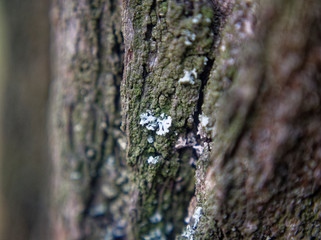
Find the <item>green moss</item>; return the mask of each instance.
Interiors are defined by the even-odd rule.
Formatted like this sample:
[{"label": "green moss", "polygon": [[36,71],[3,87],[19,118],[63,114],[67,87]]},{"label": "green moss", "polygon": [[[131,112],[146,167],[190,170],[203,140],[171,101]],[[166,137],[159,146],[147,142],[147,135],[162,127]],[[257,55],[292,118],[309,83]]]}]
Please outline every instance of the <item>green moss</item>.
[{"label": "green moss", "polygon": [[205,6],[204,5],[201,9],[201,13],[205,19],[205,21],[207,17],[209,19],[212,20],[214,19],[214,14],[213,10]]},{"label": "green moss", "polygon": [[[136,183],[139,187],[140,191],[139,205],[142,211],[140,220],[137,224],[145,228],[137,234],[141,236],[148,233],[149,225],[148,217],[158,208],[158,204],[166,205],[166,211],[161,211],[166,223],[167,219],[175,226],[174,232],[178,231],[184,225],[183,220],[185,212],[174,216],[171,212],[176,204],[164,197],[171,195],[178,196],[177,202],[181,202],[183,206],[187,206],[194,189],[193,177],[194,171],[189,165],[189,159],[193,153],[189,151],[183,154],[178,152],[174,147],[177,140],[177,134],[184,132],[188,129],[197,129],[189,119],[193,119],[202,89],[202,83],[208,79],[199,79],[206,68],[204,58],[212,59],[214,48],[214,29],[210,28],[203,16],[198,24],[193,23],[193,17],[201,13],[197,10],[189,17],[189,11],[184,4],[172,1],[156,1],[155,6],[152,1],[144,1],[131,1],[128,9],[134,29],[133,42],[129,45],[130,51],[134,53],[125,69],[127,77],[122,88],[123,109],[126,109],[124,125],[129,140],[128,161],[135,169]],[[158,116],[164,113],[172,118],[172,124],[169,132],[165,135],[157,135],[154,131],[148,130],[139,124],[141,114],[149,110]],[[195,84],[185,85],[178,84],[178,80],[184,76],[184,71],[190,71],[195,69],[198,75]],[[156,189],[162,189],[164,196],[153,204],[142,197],[151,193]],[[157,166],[148,166],[147,162],[148,156],[160,156],[162,160]],[[181,184],[183,189],[188,189],[189,197],[170,188],[173,184]],[[147,135],[152,135],[155,141],[152,145],[147,142]],[[207,5],[207,16],[214,12],[210,5]],[[176,183],[176,178],[189,178],[180,183]],[[192,41],[191,45],[186,44],[186,39]],[[144,208],[153,210],[145,213]]]}]

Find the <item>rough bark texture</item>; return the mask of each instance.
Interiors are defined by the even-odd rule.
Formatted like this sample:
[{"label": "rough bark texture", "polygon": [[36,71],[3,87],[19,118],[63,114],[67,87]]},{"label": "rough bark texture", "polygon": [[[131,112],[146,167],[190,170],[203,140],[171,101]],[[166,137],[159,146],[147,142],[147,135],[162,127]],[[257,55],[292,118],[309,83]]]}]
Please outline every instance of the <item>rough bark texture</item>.
[{"label": "rough bark texture", "polygon": [[[320,76],[321,49],[320,40],[321,4],[319,0],[273,0],[269,1],[231,0],[126,0],[122,1],[124,48],[122,46],[120,2],[110,0],[92,1],[65,1],[55,0],[52,12],[55,42],[55,80],[52,95],[52,139],[59,212],[58,239],[286,239],[321,239],[320,224],[321,205],[320,186],[321,156],[320,99],[321,95]],[[122,102],[122,128],[127,137],[120,132],[120,87]],[[123,77],[121,58],[125,49]]]},{"label": "rough bark texture", "polygon": [[[202,207],[202,215],[196,228],[191,231],[190,238],[199,239],[317,239],[321,238],[320,225],[321,210],[320,181],[321,117],[320,106],[321,28],[319,23],[321,19],[321,2],[311,1],[263,1],[258,5],[253,2],[236,1],[228,23],[222,33],[221,43],[217,57],[215,72],[210,78],[203,110],[212,122],[207,126],[208,132],[213,140],[209,166],[203,182],[198,185],[198,206]],[[226,77],[234,83],[224,99],[216,109],[211,102],[216,101],[215,86],[211,81],[224,83]]]},{"label": "rough bark texture", "polygon": [[125,237],[127,224],[126,217],[129,198],[125,196],[128,191],[128,177],[126,164],[124,156],[125,140],[119,128],[120,124],[120,96],[119,87],[121,79],[122,63],[122,43],[120,2],[112,0],[100,1],[62,1],[56,0],[53,4],[51,15],[53,24],[54,50],[54,86],[52,92],[52,141],[55,169],[55,187],[57,194],[56,203],[58,210],[57,239],[121,239]]},{"label": "rough bark texture", "polygon": [[203,102],[203,89],[207,82],[213,64],[215,44],[224,14],[219,7],[210,1],[139,1],[124,1],[123,10],[123,17],[125,44],[125,64],[122,88],[123,112],[123,127],[127,135],[128,147],[128,163],[133,168],[135,188],[131,195],[134,200],[131,207],[133,239],[147,238],[172,239],[181,232],[187,212],[187,207],[194,194],[194,185],[195,163],[201,153],[201,141],[197,134],[197,126],[199,122],[200,108]]}]

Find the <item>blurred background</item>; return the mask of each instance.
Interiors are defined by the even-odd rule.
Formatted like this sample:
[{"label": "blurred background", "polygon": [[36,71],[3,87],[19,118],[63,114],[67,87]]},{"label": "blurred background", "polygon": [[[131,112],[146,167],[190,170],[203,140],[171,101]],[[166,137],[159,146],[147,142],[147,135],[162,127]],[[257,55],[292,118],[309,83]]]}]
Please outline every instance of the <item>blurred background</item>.
[{"label": "blurred background", "polygon": [[46,125],[47,121],[48,97],[48,91],[50,82],[49,57],[50,48],[49,39],[50,32],[48,15],[49,5],[49,0],[1,0],[0,5],[0,240],[11,239],[50,239],[49,228],[49,209],[50,189],[49,185],[50,171],[50,161],[48,151],[48,138]]}]

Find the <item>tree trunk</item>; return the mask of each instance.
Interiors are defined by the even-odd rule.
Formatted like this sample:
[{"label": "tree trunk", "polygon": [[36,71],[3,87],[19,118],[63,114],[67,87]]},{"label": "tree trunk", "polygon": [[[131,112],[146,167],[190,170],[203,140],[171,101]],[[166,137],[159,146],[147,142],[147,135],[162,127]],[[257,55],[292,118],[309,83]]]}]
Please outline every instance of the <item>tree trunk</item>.
[{"label": "tree trunk", "polygon": [[218,0],[162,0],[123,0],[122,5],[122,31],[121,26],[121,3],[115,0],[77,1],[54,0],[51,17],[54,31],[54,86],[52,92],[52,149],[55,171],[56,204],[58,209],[56,231],[58,239],[271,239],[320,238],[320,184],[321,156],[320,99],[321,95],[320,76],[321,53],[320,37],[321,3],[317,0],[272,1]]},{"label": "tree trunk", "polygon": [[52,15],[54,46],[54,85],[52,91],[52,150],[55,168],[56,205],[58,210],[56,224],[57,239],[101,239],[106,236],[114,236],[120,239],[126,236],[128,196],[128,178],[126,162],[124,157],[125,139],[120,130],[120,94],[119,89],[122,73],[122,43],[120,2],[111,0],[103,1],[65,1],[55,0],[53,4]]},{"label": "tree trunk", "polygon": [[[194,234],[194,239],[315,239],[321,238],[320,227],[320,186],[321,134],[320,121],[321,117],[320,106],[321,88],[320,83],[321,58],[320,49],[321,29],[318,23],[321,19],[321,3],[317,1],[268,1],[258,4],[237,1],[223,31],[217,56],[215,69],[206,90],[203,112],[211,121],[205,129],[212,139],[209,166],[203,179],[197,186],[198,205],[202,208],[202,214]],[[215,83],[224,82],[226,77],[233,84],[217,108],[213,103],[217,100]],[[203,176],[204,171],[199,170],[199,175]]]},{"label": "tree trunk", "polygon": [[5,0],[0,2],[1,19],[0,44],[0,155],[0,239],[11,239],[20,240],[29,239],[33,240],[40,239],[50,239],[49,206],[49,200],[51,196],[49,189],[50,162],[49,157],[47,135],[47,123],[48,93],[50,76],[49,65],[49,20],[47,14],[49,7],[49,1],[43,0],[20,1],[16,0]]}]

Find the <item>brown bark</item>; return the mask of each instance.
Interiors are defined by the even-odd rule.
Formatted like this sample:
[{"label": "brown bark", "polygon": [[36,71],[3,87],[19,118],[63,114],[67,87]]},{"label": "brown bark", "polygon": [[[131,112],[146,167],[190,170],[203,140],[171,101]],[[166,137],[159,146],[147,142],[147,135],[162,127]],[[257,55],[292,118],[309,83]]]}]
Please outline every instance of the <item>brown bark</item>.
[{"label": "brown bark", "polygon": [[122,68],[122,42],[120,10],[120,2],[111,0],[101,1],[62,1],[58,0],[53,2],[52,16],[54,45],[54,80],[52,92],[52,123],[51,127],[53,160],[55,168],[54,186],[56,194],[56,207],[58,211],[56,219],[56,227],[57,239],[100,239],[109,237],[120,239],[126,236],[128,197],[125,197],[128,191],[128,177],[126,164],[123,152],[126,144],[119,128],[120,124],[120,97],[119,90]]},{"label": "brown bark", "polygon": [[18,240],[29,239],[50,239],[49,228],[49,206],[50,191],[48,191],[49,181],[49,159],[47,137],[47,126],[48,90],[50,74],[49,69],[49,21],[47,14],[49,7],[49,2],[40,0],[22,1],[1,1],[1,34],[0,38],[1,44],[1,65],[0,124],[0,193],[2,202],[0,208],[0,239],[14,239]]},{"label": "brown bark", "polygon": [[[239,53],[232,65],[226,64],[227,68],[234,69],[230,79],[233,83],[225,99],[221,101],[218,109],[208,107],[205,101],[203,108],[206,115],[217,119],[213,130],[208,131],[214,138],[210,155],[210,164],[203,183],[198,186],[199,197],[198,206],[202,206],[202,216],[194,237],[198,239],[320,239],[320,160],[321,134],[320,121],[321,117],[320,106],[321,29],[319,24],[321,17],[321,5],[319,1],[275,1],[263,2],[256,6],[237,1],[222,38],[219,56],[233,51]],[[224,75],[216,74],[215,81],[223,81]],[[214,98],[208,89],[206,102]],[[253,10],[257,25],[253,24],[253,14],[248,10]],[[218,64],[216,71],[223,72]],[[238,28],[238,33],[233,32]]]},{"label": "brown bark", "polygon": [[[218,36],[218,32],[225,15],[219,7],[209,1],[141,1],[132,0],[123,2],[123,19],[125,42],[125,51],[124,74],[122,87],[123,127],[126,132],[128,145],[128,161],[135,177],[134,181],[133,200],[131,208],[132,215],[131,224],[132,239],[146,238],[171,239],[180,234],[185,224],[184,219],[187,214],[187,207],[194,194],[194,166],[199,154],[196,150],[200,148],[201,141],[197,133],[197,126],[199,122],[199,113],[203,100],[203,89],[207,82],[214,59],[215,42]],[[169,123],[164,128],[163,121]]]},{"label": "brown bark", "polygon": [[[52,11],[55,41],[55,79],[52,104],[54,162],[56,171],[59,217],[63,216],[58,239],[98,239],[104,237],[108,239],[214,239],[300,239],[320,238],[320,118],[320,26],[320,4],[318,0],[300,1],[231,1],[185,1],[171,0],[165,1],[133,0],[123,1],[123,28],[125,47],[122,93],[123,127],[126,137],[120,132],[120,104],[121,56],[120,3],[115,1],[57,1]],[[123,148],[127,142],[127,168]],[[185,218],[188,224],[182,236]]]}]

